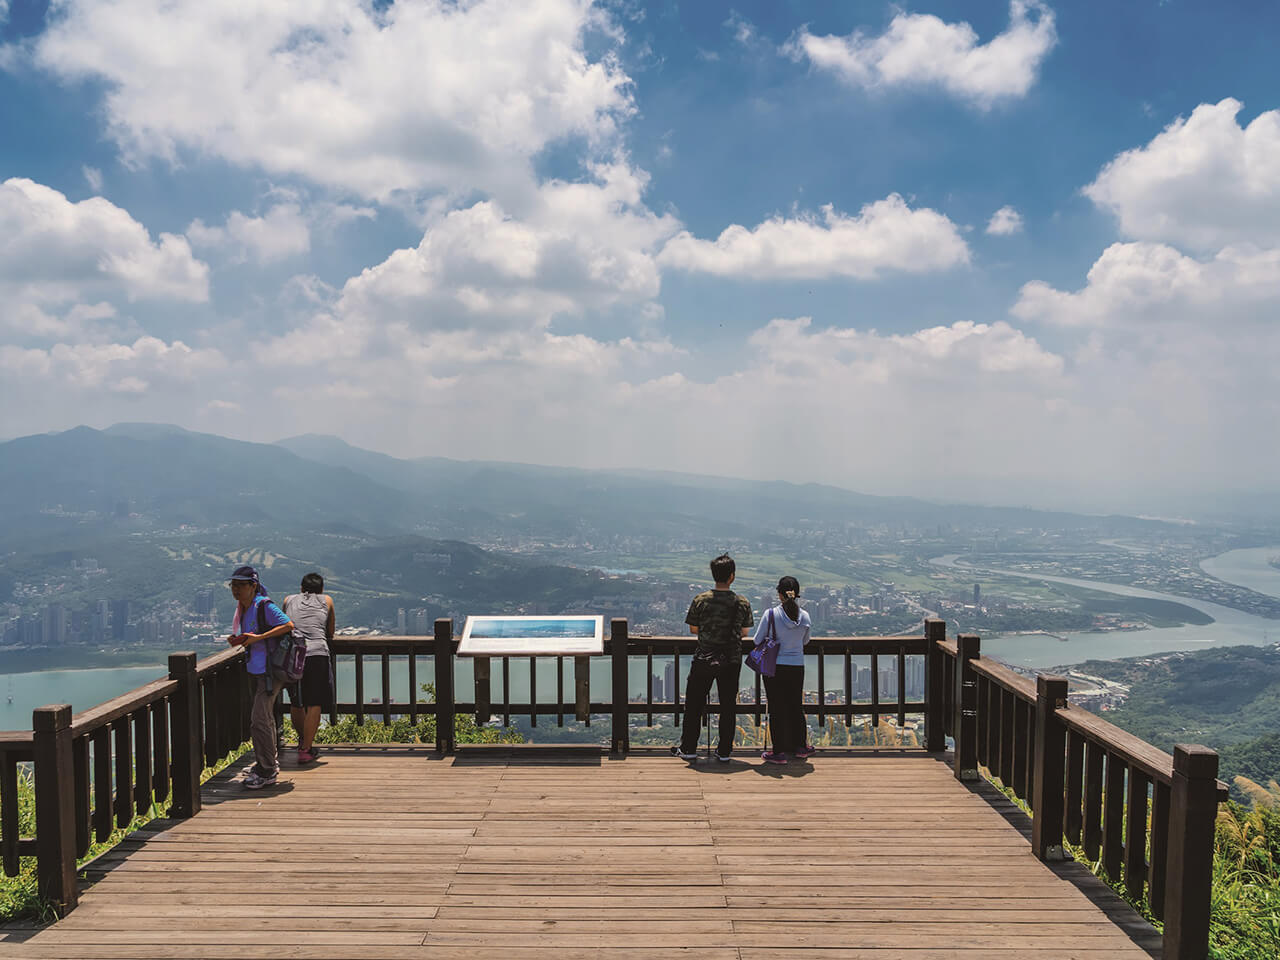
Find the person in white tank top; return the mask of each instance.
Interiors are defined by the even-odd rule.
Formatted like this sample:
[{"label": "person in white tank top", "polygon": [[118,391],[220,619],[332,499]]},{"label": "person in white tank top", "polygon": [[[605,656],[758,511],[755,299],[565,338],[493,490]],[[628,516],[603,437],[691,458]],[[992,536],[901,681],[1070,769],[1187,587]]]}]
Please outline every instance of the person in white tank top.
[{"label": "person in white tank top", "polygon": [[293,634],[306,641],[306,660],[302,679],[289,687],[291,721],[299,736],[298,763],[303,764],[313,762],[318,755],[314,742],[323,711],[333,707],[333,690],[330,647],[336,624],[334,605],[331,598],[323,593],[324,585],[322,575],[312,572],[302,578],[301,593],[286,597],[283,606],[286,611],[292,611]]}]

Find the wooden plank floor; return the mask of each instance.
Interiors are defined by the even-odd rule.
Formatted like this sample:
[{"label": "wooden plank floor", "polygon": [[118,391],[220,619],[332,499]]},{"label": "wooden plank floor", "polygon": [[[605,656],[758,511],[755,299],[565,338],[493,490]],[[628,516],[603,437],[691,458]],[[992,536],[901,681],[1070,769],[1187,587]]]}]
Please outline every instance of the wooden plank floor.
[{"label": "wooden plank floor", "polygon": [[703,960],[932,960],[936,958],[1145,958],[1158,955],[1158,936],[1083,868],[1073,864],[1051,868],[1033,859],[1020,814],[993,790],[959,785],[944,762],[921,754],[823,756],[781,769],[754,760],[692,767],[668,757],[634,755],[626,760],[486,756],[439,760],[423,750],[331,748],[315,767],[284,770],[275,790],[245,791],[225,773],[205,787],[205,810],[195,818],[148,828],[97,862],[78,910],[51,928],[0,933],[0,955],[36,958],[442,958],[699,958]]}]

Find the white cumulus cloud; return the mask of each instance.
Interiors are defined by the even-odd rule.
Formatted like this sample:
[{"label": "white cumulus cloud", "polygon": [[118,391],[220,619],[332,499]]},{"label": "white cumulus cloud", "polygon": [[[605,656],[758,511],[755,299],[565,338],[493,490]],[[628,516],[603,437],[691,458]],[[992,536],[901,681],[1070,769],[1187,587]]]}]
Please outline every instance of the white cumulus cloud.
[{"label": "white cumulus cloud", "polygon": [[1230,97],[1215,104],[1199,104],[1188,118],[1179,118],[1146,145],[1122,153],[1106,165],[1084,192],[1097,206],[1116,215],[1121,232],[1129,238],[1171,243],[1202,251],[1214,250],[1230,244],[1253,243],[1262,246],[1280,246],[1280,110],[1264,111],[1242,129],[1236,118],[1243,105]]},{"label": "white cumulus cloud", "polygon": [[1022,231],[1024,225],[1022,216],[1014,207],[1006,205],[995,211],[987,224],[986,233],[990,235],[1001,236],[1013,235]]},{"label": "white cumulus cloud", "polygon": [[199,301],[208,300],[208,267],[194,257],[186,238],[163,232],[154,242],[147,230],[126,211],[99,197],[72,203],[63,193],[27,179],[13,178],[0,183],[0,289],[10,299],[46,303],[62,303],[123,293],[129,300],[156,299]]},{"label": "white cumulus cloud", "polygon": [[873,277],[883,271],[924,272],[946,269],[969,262],[969,251],[956,225],[946,216],[928,208],[913,209],[897,194],[864,206],[856,216],[842,214],[829,205],[822,207],[821,216],[775,217],[751,229],[735,224],[725,229],[716,240],[701,240],[684,230],[667,242],[658,259],[664,267],[716,275],[766,278]]},{"label": "white cumulus cloud", "polygon": [[1073,292],[1061,291],[1039,280],[1024,285],[1011,312],[1020,319],[1067,326],[1121,329],[1146,324],[1168,325],[1181,321],[1203,325],[1212,318],[1242,322],[1273,311],[1280,305],[1280,249],[1262,251],[1252,247],[1227,247],[1205,260],[1194,259],[1167,245],[1145,242],[1129,242],[1111,244],[1091,267],[1084,288]]},{"label": "white cumulus cloud", "polygon": [[187,236],[195,246],[228,250],[233,258],[242,261],[251,259],[266,263],[306,253],[310,248],[310,225],[297,203],[281,203],[272,207],[263,216],[251,217],[233,210],[222,227],[208,227],[199,219],[193,221],[186,231]]},{"label": "white cumulus cloud", "polygon": [[16,378],[33,379],[46,388],[54,384],[77,389],[104,388],[113,392],[137,394],[145,391],[151,382],[184,383],[223,368],[226,362],[222,354],[214,349],[193,349],[181,341],[166,342],[152,336],[143,336],[130,343],[60,343],[48,348],[22,348],[14,346],[0,346],[0,369]]},{"label": "white cumulus cloud", "polygon": [[749,342],[790,378],[798,379],[834,368],[861,368],[863,377],[882,382],[892,376],[938,375],[942,367],[952,367],[959,376],[973,370],[985,374],[1017,373],[1054,374],[1063,371],[1062,358],[1044,349],[1038,342],[1001,320],[991,324],[960,321],[948,326],[936,326],[905,334],[882,335],[874,331],[848,327],[813,328],[811,317],[776,320],[752,335]]},{"label": "white cumulus cloud", "polygon": [[183,151],[193,150],[274,173],[297,175],[381,201],[398,192],[489,190],[529,181],[530,158],[551,143],[571,136],[591,141],[612,139],[617,119],[632,112],[627,77],[607,50],[594,58],[586,50],[592,36],[616,43],[607,15],[585,0],[474,0],[464,3],[436,0],[385,5],[356,1],[207,3],[203,0],[62,0],[33,50],[36,64],[68,80],[89,78],[104,85],[107,131],[130,163],[156,157],[177,160]]},{"label": "white cumulus cloud", "polygon": [[870,36],[859,30],[848,36],[815,36],[802,27],[786,47],[793,57],[807,60],[816,68],[833,74],[847,85],[864,88],[905,87],[938,87],[957,98],[986,109],[1001,101],[1025,96],[1036,81],[1041,64],[1057,40],[1053,10],[1039,0],[1011,0],[1009,26],[984,44],[968,22],[948,23],[935,16],[898,12],[882,35]]},{"label": "white cumulus cloud", "polygon": [[338,310],[379,323],[400,320],[418,327],[545,327],[557,313],[606,308],[618,302],[640,303],[658,295],[661,277],[654,259],[655,249],[679,227],[673,216],[658,216],[642,204],[647,176],[621,162],[595,168],[595,181],[575,183],[554,180],[542,185],[525,217],[514,217],[492,200],[451,212],[428,228],[417,247],[402,249],[347,282]]}]

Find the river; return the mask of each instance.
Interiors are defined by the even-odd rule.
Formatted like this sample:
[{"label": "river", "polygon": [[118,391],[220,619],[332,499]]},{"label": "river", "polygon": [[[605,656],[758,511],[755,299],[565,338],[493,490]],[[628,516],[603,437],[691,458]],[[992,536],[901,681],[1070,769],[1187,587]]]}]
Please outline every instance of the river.
[{"label": "river", "polygon": [[[1065,641],[1039,635],[1014,635],[982,639],[982,650],[1010,663],[1033,668],[1044,668],[1095,659],[1118,659],[1170,651],[1203,649],[1214,646],[1259,645],[1280,640],[1280,623],[1210,602],[1120,584],[959,564],[955,553],[929,561],[937,566],[1063,584],[1127,596],[1173,601],[1198,610],[1214,618],[1213,624],[1131,631],[1065,633]],[[1202,562],[1201,567],[1210,576],[1280,598],[1280,572],[1269,566],[1268,559],[1280,553],[1280,546],[1230,551]]]},{"label": "river", "polygon": [[[0,675],[0,730],[30,730],[32,711],[39,706],[69,702],[77,713],[168,674],[164,665],[138,667],[41,671]],[[590,690],[593,701],[606,701],[611,695],[611,663],[599,657],[591,665]],[[539,702],[554,701],[557,691],[554,659],[538,660],[537,689]],[[391,700],[405,704],[409,698],[407,659],[391,660]],[[365,704],[381,698],[382,685],[380,657],[367,657],[364,670]],[[511,692],[513,701],[528,701],[529,679],[527,660],[511,658]],[[455,683],[458,699],[470,701],[475,690],[471,661],[460,657],[455,664]],[[355,680],[352,658],[342,657],[339,662],[338,695],[339,702],[354,702]],[[643,660],[631,661],[631,696],[642,696],[645,691]],[[502,667],[495,662],[491,676],[492,703],[499,710],[502,698]],[[572,703],[574,687],[573,659],[564,659],[564,696]],[[432,657],[419,658],[417,675],[420,683],[432,681]],[[655,673],[661,675],[665,660],[655,657]],[[377,713],[378,706],[370,706],[370,714]],[[682,664],[682,677],[687,667],[687,659]],[[426,698],[419,691],[419,701]]]},{"label": "river", "polygon": [[[1033,634],[982,638],[983,651],[1015,664],[1033,668],[1044,668],[1092,659],[1113,659],[1178,650],[1194,650],[1227,645],[1259,645],[1280,640],[1280,623],[1212,603],[1123,585],[957,564],[957,554],[932,559],[937,566],[1061,583],[1116,594],[1173,601],[1198,609],[1214,618],[1214,624],[1109,633],[1068,633],[1065,641]],[[166,674],[164,665],[150,666],[0,674],[0,730],[29,730],[33,708],[51,703],[68,702],[79,712]],[[1280,573],[1267,562],[1280,553],[1279,546],[1230,551],[1202,562],[1201,567],[1210,576],[1280,598]],[[602,659],[593,664],[591,682],[593,700],[608,699],[610,688],[609,662]],[[540,661],[538,675],[539,700],[555,698],[554,661]],[[512,699],[525,699],[528,691],[527,667],[521,662],[512,660]],[[380,695],[381,681],[378,660],[366,660],[366,703]],[[399,661],[392,668],[393,699],[407,701],[407,667]],[[458,661],[456,685],[460,698],[470,699],[473,684],[469,662]],[[339,699],[350,702],[354,695],[354,672],[348,664],[339,675]],[[642,661],[632,661],[631,695],[643,694],[645,681]],[[566,661],[565,692],[572,698],[572,661]],[[494,668],[493,686],[494,700],[501,700],[500,669]],[[430,664],[424,661],[419,672],[426,679],[430,678]],[[816,671],[811,663],[807,682],[816,685]]]}]

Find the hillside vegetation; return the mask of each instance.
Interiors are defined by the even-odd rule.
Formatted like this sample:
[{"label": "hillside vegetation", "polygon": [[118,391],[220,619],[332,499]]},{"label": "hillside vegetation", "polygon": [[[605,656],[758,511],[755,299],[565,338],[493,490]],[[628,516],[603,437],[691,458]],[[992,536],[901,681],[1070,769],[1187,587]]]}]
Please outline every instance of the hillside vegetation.
[{"label": "hillside vegetation", "polygon": [[1131,685],[1126,703],[1106,715],[1109,721],[1170,753],[1175,742],[1200,743],[1220,751],[1220,778],[1232,785],[1232,798],[1247,805],[1250,796],[1233,781],[1240,775],[1264,786],[1271,779],[1280,779],[1280,668],[1280,646],[1241,646],[1113,661],[1089,661],[1076,667],[1081,671]]}]

